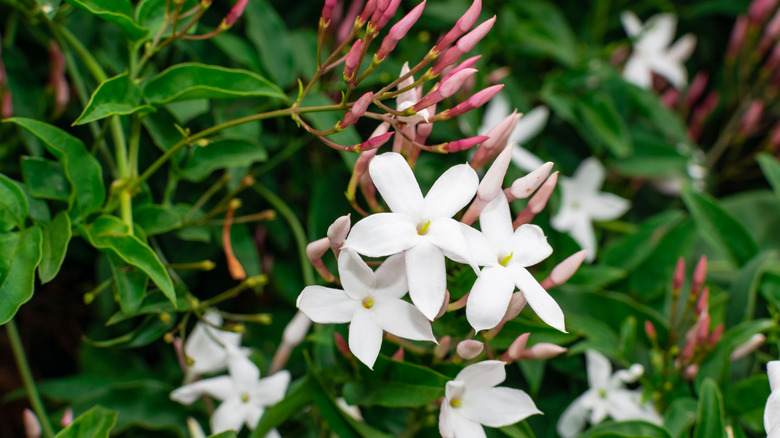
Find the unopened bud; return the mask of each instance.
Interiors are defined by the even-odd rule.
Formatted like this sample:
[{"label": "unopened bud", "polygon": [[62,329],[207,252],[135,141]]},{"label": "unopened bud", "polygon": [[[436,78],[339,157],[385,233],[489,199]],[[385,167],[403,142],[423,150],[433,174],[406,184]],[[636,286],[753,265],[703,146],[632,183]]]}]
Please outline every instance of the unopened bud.
[{"label": "unopened bud", "polygon": [[526,306],[527,302],[522,292],[513,293],[504,316],[502,319],[505,321],[510,321],[517,317],[522,310]]},{"label": "unopened bud", "polygon": [[309,259],[315,269],[326,281],[331,282],[335,281],[335,276],[329,272],[322,259],[323,256],[331,246],[329,239],[325,237],[309,243],[306,248],[306,252]]},{"label": "unopened bud", "polygon": [[730,361],[735,361],[740,359],[746,356],[756,350],[765,342],[766,338],[764,334],[758,333],[752,336],[749,340],[742,344],[736,347],[732,352],[730,356]]},{"label": "unopened bud", "polygon": [[383,40],[381,45],[375,56],[378,61],[382,61],[396,46],[397,42],[404,38],[408,32],[420,17],[427,1],[423,1],[393,26]]},{"label": "unopened bud", "polygon": [[570,256],[560,263],[553,269],[548,277],[541,284],[543,288],[548,289],[562,284],[569,280],[579,268],[587,256],[588,249],[583,249]]},{"label": "unopened bud", "polygon": [[481,11],[481,0],[474,0],[472,4],[462,16],[458,19],[453,27],[436,45],[433,50],[437,53],[440,53],[459,38],[463,34],[471,29],[476,22]]},{"label": "unopened bud", "polygon": [[707,312],[708,306],[709,291],[709,287],[704,287],[697,301],[695,309],[695,315],[700,315]]},{"label": "unopened bud", "polygon": [[351,358],[351,352],[347,343],[342,335],[338,332],[334,332],[334,338],[336,346],[339,352],[346,358]]},{"label": "unopened bud", "polygon": [[362,27],[369,19],[372,15],[376,9],[377,5],[377,0],[368,0],[368,1],[360,14],[356,19],[355,24],[358,27]]},{"label": "unopened bud", "polygon": [[377,23],[375,27],[375,31],[380,30],[385,27],[390,20],[395,14],[400,4],[401,0],[391,0]]},{"label": "unopened bud", "polygon": [[347,214],[336,219],[333,224],[330,225],[327,231],[327,238],[330,244],[331,249],[338,258],[338,253],[350,230],[351,224],[350,214]]},{"label": "unopened bud", "polygon": [[472,359],[476,357],[482,352],[484,348],[484,344],[482,342],[475,340],[466,340],[459,342],[456,348],[457,354],[462,358],[468,360]]},{"label": "unopened bud", "polygon": [[342,121],[337,124],[338,129],[343,129],[356,123],[358,119],[364,115],[372,101],[374,96],[373,92],[367,92],[355,101],[351,108],[347,113]]},{"label": "unopened bud", "polygon": [[748,23],[748,18],[745,16],[738,16],[731,33],[726,53],[727,59],[734,60],[744,43],[747,31]]},{"label": "unopened bud", "polygon": [[465,60],[459,64],[446,74],[446,76],[450,76],[464,69],[468,68],[472,68],[476,63],[483,55],[476,55]]},{"label": "unopened bud", "polygon": [[361,39],[357,39],[352,46],[345,58],[344,65],[343,77],[346,82],[351,82],[354,78],[361,59],[362,47],[363,42]]},{"label": "unopened bud", "polygon": [[392,136],[396,133],[393,132],[387,132],[377,136],[372,137],[368,140],[354,147],[354,150],[358,152],[364,152],[368,151],[375,150],[387,143]]},{"label": "unopened bud", "polygon": [[546,360],[551,359],[567,351],[567,348],[551,343],[538,343],[527,349],[521,354],[521,358],[526,359]]},{"label": "unopened bud", "polygon": [[31,410],[26,408],[23,412],[23,421],[26,438],[40,438],[42,431],[40,423],[36,415]]},{"label": "unopened bud", "polygon": [[71,407],[67,407],[64,411],[60,421],[60,425],[64,428],[69,426],[73,422],[74,418],[74,416],[73,411]]},{"label": "unopened bud", "polygon": [[520,213],[513,222],[513,226],[516,228],[524,224],[530,223],[536,215],[543,210],[557,183],[558,176],[559,172],[557,171],[551,174],[529,201],[526,207]]},{"label": "unopened bud", "polygon": [[466,68],[442,80],[436,88],[413,106],[414,112],[418,112],[451,96],[459,90],[467,79],[475,74],[478,70],[471,68]]},{"label": "unopened bud", "polygon": [[311,325],[311,321],[303,312],[298,311],[284,329],[282,337],[283,342],[292,347],[299,345],[305,337]]},{"label": "unopened bud", "polygon": [[739,125],[738,134],[744,137],[751,136],[756,130],[764,110],[764,103],[759,100],[753,100],[742,118]]},{"label": "unopened bud", "polygon": [[684,369],[683,376],[687,381],[692,381],[698,373],[700,367],[696,364],[691,364]]},{"label": "unopened bud", "polygon": [[695,339],[691,338],[686,341],[681,351],[678,359],[681,365],[688,364],[693,356],[695,349],[696,345],[695,343]]},{"label": "unopened bud", "polygon": [[325,3],[323,7],[321,17],[321,21],[325,27],[327,27],[333,15],[333,12],[337,2],[337,0],[325,0]]},{"label": "unopened bud", "polygon": [[662,105],[666,108],[674,110],[678,105],[681,94],[680,91],[673,87],[669,87],[662,95],[660,100],[661,100]]},{"label": "unopened bud", "polygon": [[230,28],[238,19],[243,14],[247,4],[249,0],[238,0],[237,2],[229,12],[227,16],[222,20],[221,27],[224,29]]},{"label": "unopened bud", "polygon": [[516,199],[524,199],[530,196],[546,179],[549,175],[554,165],[554,162],[546,162],[541,166],[524,176],[514,181],[510,187],[505,190],[505,193],[510,201]]},{"label": "unopened bud", "polygon": [[395,361],[399,361],[399,362],[404,360],[404,351],[403,347],[399,347],[399,348],[391,357],[391,359]]},{"label": "unopened bud", "polygon": [[688,133],[690,138],[695,141],[700,137],[704,124],[717,107],[720,101],[720,95],[716,90],[708,94],[704,99],[701,104],[698,105],[693,112],[689,126]]},{"label": "unopened bud", "polygon": [[434,348],[433,353],[434,357],[439,358],[437,359],[442,359],[448,355],[452,340],[452,338],[448,335],[443,337],[438,340],[438,344]]},{"label": "unopened bud", "polygon": [[186,421],[189,434],[190,438],[206,438],[205,434],[199,423],[193,417],[188,417]]},{"label": "unopened bud", "polygon": [[701,97],[706,89],[709,79],[709,74],[704,71],[697,73],[691,82],[686,91],[683,103],[684,108],[688,109],[692,108]]},{"label": "unopened bud", "polygon": [[757,56],[762,57],[763,55],[770,46],[780,38],[780,8],[774,15],[771,21],[767,25],[764,30],[764,34],[763,35],[757,51]]},{"label": "unopened bud", "polygon": [[719,342],[722,337],[725,328],[723,323],[719,323],[715,328],[710,335],[708,341],[708,346],[713,347]]},{"label": "unopened bud", "polygon": [[704,312],[699,318],[695,327],[696,329],[696,341],[695,341],[697,345],[702,345],[708,341],[709,335],[709,329],[711,318],[708,312]]},{"label": "unopened bud", "polygon": [[450,295],[449,290],[445,290],[445,294],[444,299],[442,303],[442,305],[439,311],[435,317],[434,320],[441,318],[446,312],[449,304],[450,302]]},{"label": "unopened bud", "polygon": [[65,59],[58,45],[53,41],[51,41],[49,47],[50,72],[49,77],[49,85],[52,89],[54,93],[54,104],[53,113],[60,114],[65,108],[70,99],[70,88],[66,79],[65,73],[66,67]]},{"label": "unopened bud", "polygon": [[472,224],[480,214],[485,206],[495,199],[499,194],[503,195],[502,188],[504,178],[512,157],[512,152],[510,147],[506,147],[493,163],[484,176],[478,187],[476,198],[462,218],[462,222],[468,225]]},{"label": "unopened bud", "polygon": [[778,0],[753,0],[750,5],[747,13],[750,24],[757,27],[761,26],[766,20],[770,13],[775,10]]},{"label": "unopened bud", "polygon": [[649,320],[645,320],[644,325],[645,332],[648,339],[654,340],[657,339],[657,332],[653,324]]},{"label": "unopened bud", "polygon": [[444,143],[433,147],[436,151],[440,152],[444,152],[451,153],[466,150],[479,144],[486,140],[487,140],[488,136],[477,136],[450,142]]},{"label": "unopened bud", "polygon": [[673,278],[673,290],[679,290],[681,289],[685,279],[685,261],[683,257],[679,257],[674,271]]},{"label": "unopened bud", "polygon": [[447,50],[430,72],[434,76],[438,75],[446,68],[456,63],[460,58],[464,54],[471,50],[489,31],[495,22],[496,17],[494,15],[492,18],[482,23],[470,32],[459,39],[456,45]]},{"label": "unopened bud", "polygon": [[498,84],[484,89],[472,95],[464,101],[450,109],[443,112],[443,118],[452,118],[483,106],[495,96],[504,86],[503,84]]},{"label": "unopened bud", "polygon": [[513,361],[517,360],[521,358],[527,344],[530,333],[525,333],[518,336],[510,345],[506,352],[506,356]]}]

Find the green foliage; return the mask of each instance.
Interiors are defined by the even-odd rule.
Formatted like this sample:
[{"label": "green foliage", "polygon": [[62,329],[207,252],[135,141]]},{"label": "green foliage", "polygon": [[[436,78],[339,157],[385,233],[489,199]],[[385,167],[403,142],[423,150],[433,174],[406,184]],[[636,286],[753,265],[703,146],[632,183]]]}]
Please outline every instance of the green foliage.
[{"label": "green foliage", "polygon": [[99,406],[98,405],[76,418],[73,423],[56,435],[57,438],[107,438],[111,430],[115,425],[117,416],[116,412],[105,409]]}]

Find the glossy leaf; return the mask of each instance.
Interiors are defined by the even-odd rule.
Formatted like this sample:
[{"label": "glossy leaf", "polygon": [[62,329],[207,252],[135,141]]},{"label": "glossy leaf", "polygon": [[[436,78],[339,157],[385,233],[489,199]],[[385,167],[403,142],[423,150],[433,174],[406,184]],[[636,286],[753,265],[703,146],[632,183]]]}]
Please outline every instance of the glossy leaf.
[{"label": "glossy leaf", "polygon": [[71,424],[56,435],[56,438],[108,438],[110,432],[116,423],[117,413],[106,409],[100,406],[96,406],[78,417]]},{"label": "glossy leaf", "polygon": [[677,438],[686,437],[690,437],[690,430],[696,424],[698,404],[697,400],[691,397],[682,397],[674,400],[666,410],[664,417],[664,425],[670,432],[673,437]]},{"label": "glossy leaf", "polygon": [[758,374],[741,380],[728,387],[724,393],[725,410],[728,415],[738,416],[743,421],[749,424],[752,429],[757,430],[763,430],[763,414],[767,399],[771,393],[767,375],[763,374]]},{"label": "glossy leaf", "polygon": [[217,169],[246,166],[259,161],[264,161],[268,158],[265,149],[243,140],[226,139],[213,142],[203,147],[196,147],[183,169],[185,179],[197,182],[202,181]]},{"label": "glossy leaf", "polygon": [[645,421],[635,420],[616,422],[610,421],[594,426],[581,435],[580,438],[615,438],[622,437],[651,438],[671,438],[670,433],[662,427]]},{"label": "glossy leaf", "polygon": [[70,185],[61,165],[53,161],[35,157],[22,157],[21,164],[23,178],[33,197],[43,199],[63,201],[67,202],[70,196]]},{"label": "glossy leaf", "polygon": [[2,267],[6,267],[6,273],[0,286],[0,325],[4,324],[12,318],[20,306],[29,300],[33,294],[35,282],[35,271],[41,259],[41,246],[42,234],[40,229],[36,226],[16,233],[0,234],[0,255]]},{"label": "glossy leaf", "polygon": [[82,218],[102,206],[106,196],[100,164],[89,152],[81,141],[62,130],[46,123],[31,119],[21,118],[11,118],[3,121],[14,123],[26,129],[41,141],[44,147],[60,161],[71,186],[71,194],[69,200],[70,217],[75,221]]},{"label": "glossy leaf", "polygon": [[91,96],[89,101],[81,114],[73,124],[81,125],[115,115],[125,115],[155,111],[152,106],[144,104],[140,87],[130,80],[126,72],[101,83]]},{"label": "glossy leaf", "polygon": [[28,214],[28,203],[24,192],[17,182],[0,173],[0,231],[9,231],[14,228],[23,228]]},{"label": "glossy leaf", "polygon": [[758,252],[758,247],[743,225],[721,207],[711,196],[696,192],[689,186],[683,189],[683,199],[695,221],[700,234],[707,242],[724,255],[737,266],[742,266]]},{"label": "glossy leaf", "polygon": [[42,256],[38,272],[41,283],[46,283],[55,278],[63,263],[72,234],[70,217],[66,211],[62,211],[55,216],[51,222],[41,225],[43,233],[42,238]]},{"label": "glossy leaf", "polygon": [[646,259],[634,269],[629,281],[630,289],[642,302],[651,300],[663,292],[671,280],[676,263],[679,257],[687,255],[694,242],[696,229],[693,221],[687,218],[672,229],[655,245],[651,245],[647,242],[641,245],[651,246],[652,251]]},{"label": "glossy leaf", "polygon": [[261,76],[245,70],[231,69],[194,63],[183,63],[169,68],[150,80],[143,88],[143,94],[147,101],[157,105],[175,102],[199,99],[212,99],[265,96],[281,99],[285,98],[283,91]]},{"label": "glossy leaf", "polygon": [[776,195],[780,196],[780,163],[777,158],[765,153],[757,154],[757,160],[764,175],[772,187]]},{"label": "glossy leaf", "polygon": [[267,0],[257,0],[248,3],[244,16],[247,21],[247,36],[250,42],[255,46],[265,71],[275,84],[285,87],[291,84],[295,79],[294,63],[292,54],[294,49],[290,46],[289,34],[283,20]]},{"label": "glossy leaf", "polygon": [[723,398],[717,385],[713,379],[704,379],[700,393],[696,428],[695,426],[693,437],[700,438],[727,437],[725,422],[725,418],[723,402]]},{"label": "glossy leaf", "polygon": [[634,146],[626,123],[615,107],[614,103],[609,96],[604,93],[593,93],[593,94],[581,96],[577,101],[575,108],[582,122],[583,129],[589,130],[597,137],[597,141],[607,147],[616,157],[625,157],[631,154]]},{"label": "glossy leaf", "polygon": [[264,415],[251,435],[254,438],[262,438],[271,430],[292,416],[298,413],[311,403],[311,384],[312,377],[308,376],[292,383],[285,397],[280,401],[265,411]]},{"label": "glossy leaf", "polygon": [[651,255],[662,239],[668,233],[683,219],[683,213],[679,211],[668,211],[651,217],[643,222],[634,233],[615,239],[599,253],[599,258],[607,264],[629,270],[633,269]]},{"label": "glossy leaf", "polygon": [[181,223],[181,218],[177,210],[173,208],[160,205],[144,205],[133,210],[133,218],[135,223],[143,228],[144,231],[148,236],[160,234],[170,231],[179,227]]},{"label": "glossy leaf", "polygon": [[114,286],[120,307],[123,313],[127,315],[135,315],[143,301],[145,296],[148,278],[143,272],[126,263],[119,257],[110,253],[108,256],[109,263],[114,279]]},{"label": "glossy leaf", "polygon": [[343,395],[348,404],[364,406],[405,407],[413,407],[426,405],[444,396],[444,386],[437,387],[395,382],[380,382],[352,381],[346,383],[343,390]]},{"label": "glossy leaf", "polygon": [[71,4],[97,17],[112,23],[116,25],[130,40],[135,41],[145,38],[149,34],[149,30],[138,25],[131,17],[133,17],[133,7],[129,0],[112,0],[108,1],[92,0],[66,0]]},{"label": "glossy leaf", "polygon": [[136,237],[130,234],[126,225],[118,218],[111,216],[101,216],[88,226],[80,226],[81,234],[86,237],[94,247],[110,255],[115,255],[130,265],[144,272],[162,291],[173,303],[177,300],[173,284],[166,269],[149,246]]},{"label": "glossy leaf", "polygon": [[758,288],[761,283],[761,279],[765,272],[773,266],[777,266],[778,260],[778,251],[763,251],[749,261],[740,269],[731,285],[728,297],[728,304],[726,307],[726,326],[732,326],[742,321],[748,321],[755,317]]}]

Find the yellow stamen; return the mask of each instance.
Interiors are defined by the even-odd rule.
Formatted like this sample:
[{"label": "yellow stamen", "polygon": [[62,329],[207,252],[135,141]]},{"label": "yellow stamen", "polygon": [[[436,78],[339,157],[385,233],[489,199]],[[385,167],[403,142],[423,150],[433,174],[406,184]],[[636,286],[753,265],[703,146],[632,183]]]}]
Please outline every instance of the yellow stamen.
[{"label": "yellow stamen", "polygon": [[362,305],[363,303],[364,308],[369,309],[374,305],[374,301],[370,298],[366,298],[365,300],[364,298]]},{"label": "yellow stamen", "polygon": [[502,259],[499,262],[501,266],[506,266],[507,264],[511,259],[513,255],[513,252],[511,253]]},{"label": "yellow stamen", "polygon": [[247,403],[248,402],[250,398],[248,394],[244,393],[242,394],[241,395],[241,401],[245,403]]},{"label": "yellow stamen", "polygon": [[424,235],[427,231],[430,225],[430,220],[427,221],[427,222],[420,227],[418,229],[418,234],[420,235]]},{"label": "yellow stamen", "polygon": [[450,405],[453,407],[459,407],[463,404],[462,403],[460,399],[453,399],[450,401]]}]

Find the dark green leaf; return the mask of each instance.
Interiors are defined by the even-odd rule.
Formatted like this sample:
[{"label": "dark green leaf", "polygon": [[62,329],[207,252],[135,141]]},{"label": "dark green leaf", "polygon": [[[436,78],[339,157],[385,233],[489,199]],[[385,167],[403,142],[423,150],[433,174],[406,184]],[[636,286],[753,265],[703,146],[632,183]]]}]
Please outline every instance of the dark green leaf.
[{"label": "dark green leaf", "polygon": [[743,421],[749,424],[751,428],[757,431],[763,429],[763,417],[766,401],[770,394],[770,388],[767,375],[763,374],[759,374],[739,381],[728,387],[724,394],[725,406],[725,410],[729,415],[738,416]]},{"label": "dark green leaf", "polygon": [[732,326],[739,322],[751,320],[755,315],[757,294],[761,279],[767,269],[778,262],[778,253],[775,251],[763,251],[752,259],[740,269],[730,288],[728,305],[726,307],[726,326]]},{"label": "dark green leaf", "polygon": [[735,347],[748,341],[754,334],[762,332],[776,326],[775,322],[769,319],[759,319],[745,322],[726,330],[723,336],[709,355],[702,360],[699,371],[694,381],[696,387],[700,387],[705,378],[710,378],[721,382],[728,374],[727,372],[730,362],[729,356]]},{"label": "dark green leaf", "polygon": [[197,182],[204,180],[215,170],[225,168],[246,166],[259,161],[264,161],[268,158],[265,149],[244,140],[225,139],[213,142],[203,147],[196,147],[183,169],[185,179]]},{"label": "dark green leaf", "polygon": [[345,384],[343,391],[343,395],[348,404],[364,406],[407,407],[423,406],[444,396],[444,386],[437,387],[394,382],[388,382],[352,381]]},{"label": "dark green leaf", "polygon": [[236,438],[237,436],[236,432],[232,431],[228,431],[213,435],[211,435],[207,438]]},{"label": "dark green leaf", "polygon": [[28,202],[23,190],[18,183],[2,174],[0,174],[0,231],[8,231],[16,227],[23,228],[26,219],[28,215]]},{"label": "dark green leaf", "polygon": [[104,348],[110,347],[129,348],[135,348],[147,345],[155,341],[172,329],[177,319],[168,314],[161,314],[157,315],[153,314],[145,317],[142,323],[132,331],[117,337],[106,340],[94,340],[85,338],[85,341],[94,346]]},{"label": "dark green leaf", "polygon": [[307,375],[302,379],[291,384],[290,389],[285,397],[266,411],[257,426],[252,435],[253,438],[262,438],[271,430],[292,416],[301,412],[307,405],[311,403],[312,377]]},{"label": "dark green leaf", "polygon": [[0,287],[0,325],[4,324],[14,316],[20,306],[29,300],[33,295],[35,279],[35,271],[41,259],[41,246],[42,234],[40,228],[32,227],[23,231],[7,234],[0,234],[0,268],[7,267],[6,273]]},{"label": "dark green leaf", "polygon": [[727,437],[724,414],[723,398],[717,385],[713,380],[708,378],[704,380],[701,387],[696,426],[694,430],[694,438],[712,438]]},{"label": "dark green leaf", "polygon": [[23,178],[30,191],[31,196],[37,198],[63,201],[67,202],[70,196],[70,186],[64,171],[59,163],[41,158],[31,157],[22,157],[21,164]]},{"label": "dark green leaf", "polygon": [[757,160],[766,178],[769,182],[777,196],[780,196],[780,162],[778,162],[777,158],[765,153],[757,154]]},{"label": "dark green leaf", "polygon": [[147,275],[126,263],[119,257],[112,254],[108,254],[109,265],[111,269],[114,280],[114,285],[119,304],[123,314],[128,315],[134,315],[137,311],[144,299],[148,279]]},{"label": "dark green leaf", "polygon": [[179,227],[181,223],[181,218],[178,211],[174,208],[158,205],[144,205],[133,210],[133,218],[135,223],[143,228],[144,232],[149,236],[164,233]]},{"label": "dark green leaf", "polygon": [[140,26],[131,18],[133,15],[133,7],[129,0],[66,0],[71,4],[80,8],[93,15],[116,25],[132,41],[143,39],[149,34],[149,30]]},{"label": "dark green leaf", "polygon": [[81,125],[115,115],[127,115],[142,112],[150,112],[155,110],[152,106],[144,104],[140,88],[129,77],[127,72],[103,81],[94,92],[82,113],[73,124]]},{"label": "dark green leaf", "polygon": [[244,15],[247,21],[247,37],[255,46],[266,72],[275,83],[285,88],[295,80],[294,63],[292,53],[293,49],[290,45],[289,34],[282,19],[274,8],[266,0],[250,1]]},{"label": "dark green leaf", "polygon": [[631,154],[633,147],[631,136],[624,120],[615,107],[614,103],[606,93],[595,93],[579,97],[575,109],[583,122],[583,128],[589,130],[617,157],[625,157]]},{"label": "dark green leaf", "polygon": [[599,253],[599,258],[606,264],[629,270],[633,269],[654,252],[659,243],[666,234],[683,219],[683,213],[679,211],[667,211],[653,216],[642,223],[635,233],[614,240]]},{"label": "dark green leaf", "polygon": [[103,408],[99,406],[96,406],[74,420],[72,424],[57,434],[55,438],[108,438],[109,433],[116,423],[117,413]]},{"label": "dark green leaf", "polygon": [[62,130],[53,126],[33,119],[18,118],[4,119],[4,121],[14,123],[24,128],[41,140],[45,148],[59,160],[71,185],[71,196],[69,200],[69,206],[72,220],[80,219],[102,206],[106,196],[102,176],[102,170],[98,162],[88,151],[81,141]]},{"label": "dark green leaf", "polygon": [[88,226],[80,226],[81,234],[87,238],[94,247],[110,255],[116,255],[130,265],[141,270],[153,281],[172,302],[176,302],[176,295],[173,285],[166,269],[152,249],[138,238],[130,234],[127,226],[118,218],[111,216],[101,216]]},{"label": "dark green leaf", "polygon": [[[688,219],[681,222],[667,233],[658,244],[652,246],[652,251],[646,259],[634,270],[629,282],[631,291],[644,301],[648,301],[654,298],[664,291],[672,276],[677,260],[688,253],[694,241],[696,228],[693,221]],[[643,245],[650,245],[646,241]]]},{"label": "dark green leaf", "polygon": [[213,99],[243,97],[262,96],[284,99],[285,95],[281,90],[266,79],[254,73],[247,71],[193,63],[183,63],[174,66],[162,72],[148,82],[143,89],[143,95],[150,102],[158,105],[174,102],[198,99]]},{"label": "dark green leaf", "polygon": [[580,438],[616,438],[621,437],[652,438],[671,438],[670,433],[662,427],[648,422],[636,420],[616,422],[610,421],[598,425],[591,428],[581,435]]},{"label": "dark green leaf", "polygon": [[697,417],[697,409],[698,405],[696,400],[692,397],[676,398],[666,410],[664,424],[674,438],[690,437],[690,429],[695,425]]},{"label": "dark green leaf", "polygon": [[683,200],[693,216],[700,234],[707,242],[724,255],[737,266],[742,266],[758,252],[758,247],[743,225],[721,207],[711,196],[696,192],[689,186],[683,189]]},{"label": "dark green leaf", "polygon": [[42,224],[43,237],[42,244],[42,256],[38,272],[41,283],[46,283],[50,281],[57,275],[64,260],[72,234],[70,217],[66,211],[60,211],[50,223]]}]

